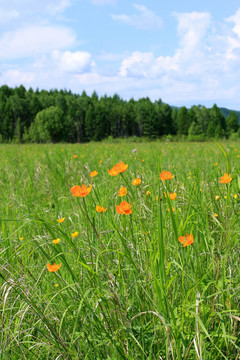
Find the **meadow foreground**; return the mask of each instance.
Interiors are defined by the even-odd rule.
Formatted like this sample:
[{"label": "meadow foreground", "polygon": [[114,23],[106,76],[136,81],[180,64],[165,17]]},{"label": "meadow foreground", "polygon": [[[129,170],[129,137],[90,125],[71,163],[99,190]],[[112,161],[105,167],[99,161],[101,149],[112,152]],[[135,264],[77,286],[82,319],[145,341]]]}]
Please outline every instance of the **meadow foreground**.
[{"label": "meadow foreground", "polygon": [[0,145],[0,215],[1,221],[0,244],[0,358],[13,360],[26,359],[100,359],[189,359],[238,359],[240,355],[240,273],[239,269],[240,209],[240,143],[230,143],[130,143],[105,143],[42,145]]}]

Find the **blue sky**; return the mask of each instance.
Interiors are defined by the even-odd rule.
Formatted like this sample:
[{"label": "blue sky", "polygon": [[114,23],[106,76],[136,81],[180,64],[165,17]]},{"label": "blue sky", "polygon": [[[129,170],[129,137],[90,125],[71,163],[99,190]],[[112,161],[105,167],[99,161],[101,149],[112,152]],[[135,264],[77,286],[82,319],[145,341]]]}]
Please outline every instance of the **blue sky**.
[{"label": "blue sky", "polygon": [[99,96],[111,96],[116,93],[124,99],[148,97],[153,101],[160,98],[168,104],[179,106],[204,105],[210,108],[215,103],[219,106],[240,111],[240,4],[235,0],[202,0],[198,2],[191,0],[41,0],[0,0],[0,85],[6,84],[13,87],[23,84],[26,88],[53,89],[66,89],[80,94],[84,89],[90,96],[95,89]]}]

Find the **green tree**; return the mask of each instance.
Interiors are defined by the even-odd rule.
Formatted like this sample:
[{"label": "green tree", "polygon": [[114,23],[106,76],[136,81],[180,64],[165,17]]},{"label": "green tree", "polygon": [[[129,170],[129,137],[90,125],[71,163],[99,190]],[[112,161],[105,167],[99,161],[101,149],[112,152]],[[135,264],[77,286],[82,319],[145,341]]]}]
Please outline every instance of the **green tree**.
[{"label": "green tree", "polygon": [[181,106],[177,114],[177,134],[182,135],[186,135],[188,134],[189,124],[189,120],[187,108],[185,106]]},{"label": "green tree", "polygon": [[92,139],[93,139],[94,127],[94,110],[92,105],[90,104],[86,113],[85,122],[85,132],[86,140],[89,141]]},{"label": "green tree", "polygon": [[158,119],[156,110],[154,106],[148,97],[140,99],[137,103],[136,110],[136,120],[139,125],[139,128],[140,136],[145,136],[151,138],[155,138],[157,135],[157,123]]},{"label": "green tree", "polygon": [[213,121],[210,121],[207,128],[206,134],[208,138],[213,138],[215,134],[215,126]]},{"label": "green tree", "polygon": [[[219,136],[221,137],[225,135],[226,128],[226,124],[224,116],[222,115],[220,109],[216,106],[218,105],[214,104],[209,113],[210,117],[210,121],[212,121],[214,125],[215,129],[215,135],[213,136],[217,137]],[[220,130],[221,127],[221,132]]]},{"label": "green tree", "polygon": [[30,136],[33,141],[42,142],[57,142],[64,141],[63,135],[66,130],[65,126],[63,119],[64,119],[63,112],[59,107],[55,106],[50,106],[50,107],[39,112],[36,116],[34,121],[31,126],[30,131]]},{"label": "green tree", "polygon": [[231,112],[226,119],[226,132],[228,136],[232,133],[234,132],[235,133],[237,132],[239,128],[239,124],[238,119],[236,112],[232,111]]}]

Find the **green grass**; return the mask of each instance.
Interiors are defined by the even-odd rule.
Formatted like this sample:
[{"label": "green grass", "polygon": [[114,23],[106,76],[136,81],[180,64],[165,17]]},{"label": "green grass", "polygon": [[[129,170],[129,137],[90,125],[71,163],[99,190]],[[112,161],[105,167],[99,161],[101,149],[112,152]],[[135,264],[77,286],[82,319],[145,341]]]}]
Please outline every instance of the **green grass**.
[{"label": "green grass", "polygon": [[[1,291],[0,314],[0,360],[39,359],[100,359],[177,359],[218,359],[237,360],[240,356],[240,286],[239,255],[240,215],[239,176],[240,147],[239,143],[145,143],[126,143],[113,144],[107,143],[76,145],[0,145],[0,287]],[[71,195],[71,186],[83,184],[92,185],[92,191],[84,198],[77,198]],[[132,215],[118,215],[115,206],[125,199],[131,204]],[[121,161],[128,165],[128,170],[117,176],[110,176],[107,170]],[[193,234],[194,243],[184,248],[177,238],[186,234]],[[175,177],[170,180],[162,181],[158,178],[163,170],[169,170]],[[226,172],[231,173],[232,181],[228,184],[219,184],[220,177]],[[55,263],[62,266],[57,272],[49,272],[46,265]],[[117,194],[121,186],[127,187],[128,194],[121,198]],[[171,200],[164,194],[177,192],[177,200]],[[139,176],[143,182],[137,186],[132,185],[132,180]],[[96,204],[108,209],[103,213],[96,213]],[[91,179],[89,173],[95,169],[99,174]],[[79,232],[77,239],[70,236],[75,231]],[[63,217],[65,221],[58,224],[57,219]],[[58,238],[60,242],[56,245],[52,241]]]}]

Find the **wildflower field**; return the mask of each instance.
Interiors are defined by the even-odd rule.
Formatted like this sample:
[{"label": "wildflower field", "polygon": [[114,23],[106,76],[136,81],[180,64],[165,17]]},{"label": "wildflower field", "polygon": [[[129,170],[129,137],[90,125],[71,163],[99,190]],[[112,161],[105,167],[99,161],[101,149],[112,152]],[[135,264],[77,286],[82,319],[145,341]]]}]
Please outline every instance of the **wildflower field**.
[{"label": "wildflower field", "polygon": [[228,142],[214,143],[109,143],[41,145],[0,145],[0,216],[1,220],[0,243],[0,360],[107,359],[170,359],[235,360],[240,359],[240,275],[239,265],[240,245],[240,144]]}]

